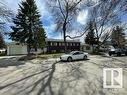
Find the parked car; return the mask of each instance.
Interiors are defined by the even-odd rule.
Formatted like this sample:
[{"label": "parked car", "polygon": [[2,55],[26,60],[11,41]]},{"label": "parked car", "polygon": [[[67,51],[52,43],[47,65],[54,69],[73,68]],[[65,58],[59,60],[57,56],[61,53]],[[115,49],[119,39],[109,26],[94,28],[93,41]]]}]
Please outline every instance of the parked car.
[{"label": "parked car", "polygon": [[121,56],[121,54],[123,54],[127,55],[127,49],[123,48],[111,48],[109,51],[109,56],[116,54],[118,55],[116,56]]},{"label": "parked car", "polygon": [[60,57],[61,61],[66,61],[70,62],[74,60],[77,60],[84,59],[84,60],[88,58],[88,53],[80,51],[73,51],[67,54],[65,54]]}]

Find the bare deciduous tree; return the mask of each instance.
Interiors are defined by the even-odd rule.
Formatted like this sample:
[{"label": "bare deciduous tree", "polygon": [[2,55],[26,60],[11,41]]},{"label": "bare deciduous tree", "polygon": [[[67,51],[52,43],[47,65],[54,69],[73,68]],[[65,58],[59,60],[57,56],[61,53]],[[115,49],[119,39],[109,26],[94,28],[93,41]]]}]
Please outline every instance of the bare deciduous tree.
[{"label": "bare deciduous tree", "polygon": [[[93,25],[94,23],[94,30],[97,42],[97,47],[99,50],[100,45],[101,46],[110,38],[112,30],[115,24],[119,22],[118,14],[117,13],[119,10],[120,4],[120,0],[99,0],[96,2],[92,3],[91,7],[90,5],[89,8],[90,16],[89,20],[92,21]],[[83,33],[82,31],[82,34],[78,36],[72,37],[68,35],[67,37],[71,38],[72,39],[83,36],[85,34],[86,34],[89,29],[89,27],[87,27],[87,24]]]},{"label": "bare deciduous tree", "polygon": [[119,26],[117,26],[113,28],[111,38],[112,43],[114,47],[124,48],[126,44],[125,34],[124,31],[123,27]]},{"label": "bare deciduous tree", "polygon": [[5,46],[4,37],[3,37],[5,33],[4,28],[5,24],[9,21],[10,21],[11,18],[10,17],[12,16],[12,12],[4,6],[6,6],[6,5],[0,1],[0,48],[4,48]]},{"label": "bare deciduous tree", "polygon": [[100,0],[97,5],[91,8],[91,16],[90,20],[93,21],[94,25],[95,33],[97,41],[97,49],[99,49],[101,45],[103,45],[105,42],[106,41],[108,40],[111,34],[111,31],[114,26],[118,20],[117,15],[117,5],[119,4],[119,0]]},{"label": "bare deciduous tree", "polygon": [[11,10],[7,8],[7,6],[2,2],[0,2],[0,30],[3,31],[3,28],[5,24],[9,21],[11,21],[11,16],[13,16],[13,14]]},{"label": "bare deciduous tree", "polygon": [[[74,37],[73,37],[69,35],[66,35],[66,32],[71,28],[71,24],[75,22],[74,21],[78,12],[79,7],[84,8],[78,5],[83,4],[89,7],[90,14],[89,20],[93,22],[94,26],[95,35],[97,40],[97,47],[99,50],[99,47],[105,43],[109,38],[111,34],[111,30],[112,30],[117,21],[119,21],[119,20],[117,16],[119,15],[117,14],[119,10],[118,10],[120,6],[119,7],[120,3],[121,0],[98,0],[95,2],[92,0],[88,1],[90,0],[83,0],[49,0],[53,2],[52,3],[50,2],[51,7],[52,7],[55,19],[57,23],[57,29],[63,30],[62,31],[64,35],[65,47],[65,51],[66,49],[66,37],[68,37],[72,39],[79,38],[77,37],[82,37],[87,31],[89,27],[85,27],[83,32],[80,33],[82,34]],[[85,3],[87,1],[87,4]]]},{"label": "bare deciduous tree", "polygon": [[57,24],[57,30],[62,32],[63,34],[65,45],[65,53],[67,49],[66,42],[66,32],[70,31],[71,28],[72,30],[72,26],[76,19],[77,14],[79,10],[80,5],[83,0],[48,0],[48,3],[52,10],[53,14],[54,17]]}]

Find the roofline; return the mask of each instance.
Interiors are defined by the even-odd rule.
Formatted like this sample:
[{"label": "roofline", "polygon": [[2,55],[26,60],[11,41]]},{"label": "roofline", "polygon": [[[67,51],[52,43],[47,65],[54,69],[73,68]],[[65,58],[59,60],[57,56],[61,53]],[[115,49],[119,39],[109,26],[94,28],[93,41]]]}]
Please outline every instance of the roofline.
[{"label": "roofline", "polygon": [[[64,42],[64,40],[62,39],[51,39],[47,38],[44,40],[49,41],[60,42]],[[80,40],[78,39],[76,40],[65,40],[68,42],[80,42]]]}]

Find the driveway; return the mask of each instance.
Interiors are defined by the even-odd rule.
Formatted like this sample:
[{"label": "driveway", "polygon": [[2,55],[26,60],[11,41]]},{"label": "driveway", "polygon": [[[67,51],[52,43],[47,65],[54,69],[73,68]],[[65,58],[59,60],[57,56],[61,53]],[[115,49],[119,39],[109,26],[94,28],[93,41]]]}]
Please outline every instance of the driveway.
[{"label": "driveway", "polygon": [[[36,59],[29,61],[17,61],[17,58],[12,59],[8,58],[12,64],[15,63],[14,65],[4,66],[0,66],[0,95],[127,95],[127,58],[126,56],[118,57],[98,56],[89,56],[89,60],[76,61],[72,62],[59,62],[58,60],[54,59],[46,60]],[[121,89],[104,89],[103,86],[103,74],[102,72],[104,67],[110,67],[114,68],[118,67],[119,68],[123,68],[123,88]],[[8,59],[0,59],[0,65],[2,61],[3,62],[4,62]]]}]

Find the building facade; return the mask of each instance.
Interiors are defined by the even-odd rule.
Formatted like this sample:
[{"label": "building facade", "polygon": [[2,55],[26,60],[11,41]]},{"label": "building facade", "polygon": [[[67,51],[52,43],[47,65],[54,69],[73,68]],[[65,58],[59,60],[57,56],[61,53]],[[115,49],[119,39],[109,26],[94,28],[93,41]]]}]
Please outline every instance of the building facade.
[{"label": "building facade", "polygon": [[[64,42],[62,39],[46,39],[46,46],[43,50],[38,48],[37,51],[38,52],[35,52],[35,49],[33,48],[31,49],[31,53],[36,53],[40,54],[38,53],[53,53],[60,52],[64,52],[65,43]],[[18,43],[19,42],[12,42],[8,44],[7,47],[7,55],[23,55],[26,54],[24,55],[28,54],[27,49],[27,45]],[[80,49],[80,41],[78,40],[67,40],[67,51],[81,50]]]},{"label": "building facade", "polygon": [[[48,53],[57,52],[64,52],[64,49],[65,45],[64,40],[60,39],[46,39],[46,48]],[[67,51],[81,50],[80,49],[80,41],[78,40],[67,40],[66,45],[67,43]]]},{"label": "building facade", "polygon": [[26,55],[27,53],[27,45],[18,43],[16,42],[12,42],[8,44],[7,47],[7,55]]}]

